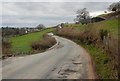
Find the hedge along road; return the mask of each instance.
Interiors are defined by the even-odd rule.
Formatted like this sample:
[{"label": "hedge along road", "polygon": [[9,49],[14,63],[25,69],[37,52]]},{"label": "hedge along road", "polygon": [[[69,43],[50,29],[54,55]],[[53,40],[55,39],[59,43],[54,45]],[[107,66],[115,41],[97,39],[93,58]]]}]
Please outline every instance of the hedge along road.
[{"label": "hedge along road", "polygon": [[86,51],[85,49],[73,42],[67,39],[61,37],[55,36],[54,36],[56,39],[58,43],[50,49],[45,52],[36,54],[34,55],[30,55],[22,57],[21,57],[14,59],[15,58],[11,59],[7,60],[7,59],[3,61],[3,68],[2,66],[3,76],[2,74],[3,79],[94,79],[96,78],[95,75],[92,65],[92,63],[89,55]]}]

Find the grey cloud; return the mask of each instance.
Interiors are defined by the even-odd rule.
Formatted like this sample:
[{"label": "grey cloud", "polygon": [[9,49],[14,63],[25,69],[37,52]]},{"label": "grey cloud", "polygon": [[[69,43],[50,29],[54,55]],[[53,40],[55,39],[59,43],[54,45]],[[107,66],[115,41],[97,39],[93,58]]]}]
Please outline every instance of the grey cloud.
[{"label": "grey cloud", "polygon": [[87,11],[94,12],[103,11],[107,10],[108,5],[109,7],[110,2],[58,2],[60,3],[56,2],[37,2],[39,3],[35,2],[8,2],[6,3],[7,2],[3,3],[3,16],[2,14],[3,20],[3,26],[8,26],[10,25],[15,26],[13,25],[18,26],[16,25],[21,26],[29,25],[34,26],[40,23],[45,24],[43,25],[49,26],[56,25],[62,22],[73,22],[73,20],[75,16],[75,14],[78,9],[86,8],[89,10]]}]

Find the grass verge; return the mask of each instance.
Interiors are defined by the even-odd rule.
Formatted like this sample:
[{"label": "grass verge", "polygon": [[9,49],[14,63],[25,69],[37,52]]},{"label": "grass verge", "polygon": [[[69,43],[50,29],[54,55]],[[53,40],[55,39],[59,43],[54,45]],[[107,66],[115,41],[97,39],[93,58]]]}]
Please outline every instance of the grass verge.
[{"label": "grass verge", "polygon": [[95,47],[97,46],[88,45],[84,43],[83,44],[80,40],[72,39],[74,38],[69,38],[64,36],[60,36],[68,39],[69,39],[80,45],[86,49],[90,55],[92,59],[93,63],[94,61],[95,66],[95,70],[97,74],[97,77],[100,79],[117,79],[117,76],[115,75],[118,75],[117,69],[116,71],[113,66],[114,65],[113,62],[106,52],[106,51],[101,48]]},{"label": "grass verge", "polygon": [[77,43],[78,44],[79,44],[85,48],[86,50],[87,48],[87,50],[90,54],[92,57],[92,59],[95,63],[96,71],[98,75],[99,78],[102,79],[113,79],[118,76],[114,76],[117,75],[117,71],[114,70],[113,64],[112,60],[111,60],[106,52],[101,48],[96,48],[98,47],[88,45],[83,43],[79,40],[74,40],[76,39],[72,40]]}]

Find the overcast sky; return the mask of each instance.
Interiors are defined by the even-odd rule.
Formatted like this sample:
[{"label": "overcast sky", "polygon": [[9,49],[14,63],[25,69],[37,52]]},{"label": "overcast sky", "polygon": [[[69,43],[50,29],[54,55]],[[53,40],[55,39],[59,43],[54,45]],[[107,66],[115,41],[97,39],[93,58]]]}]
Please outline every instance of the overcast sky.
[{"label": "overcast sky", "polygon": [[60,23],[65,22],[75,22],[73,21],[76,15],[76,12],[78,9],[87,8],[87,9],[90,13],[91,16],[94,16],[104,13],[105,10],[107,10],[107,7],[112,3],[110,2],[3,2],[1,6],[0,4],[0,7],[2,7],[2,15],[0,12],[0,17],[2,17],[2,26],[10,26],[25,27],[23,26],[35,27],[39,24],[43,24],[48,27],[50,26],[54,26]]}]

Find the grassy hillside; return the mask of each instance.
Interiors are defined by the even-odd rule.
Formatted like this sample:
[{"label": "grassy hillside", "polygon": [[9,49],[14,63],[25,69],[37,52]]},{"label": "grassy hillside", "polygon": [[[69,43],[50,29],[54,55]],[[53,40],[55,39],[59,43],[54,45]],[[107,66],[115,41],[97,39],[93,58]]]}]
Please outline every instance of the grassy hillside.
[{"label": "grassy hillside", "polygon": [[117,19],[111,19],[113,20],[108,20],[95,23],[87,24],[88,25],[77,24],[71,23],[73,24],[66,24],[65,27],[67,26],[68,27],[74,27],[77,29],[74,31],[79,32],[85,32],[87,30],[91,30],[92,27],[94,33],[95,28],[98,32],[100,29],[107,30],[108,30],[111,35],[118,35],[118,22],[119,22],[120,22],[120,20],[118,21],[119,20]]},{"label": "grassy hillside", "polygon": [[44,34],[51,31],[55,30],[55,28],[50,28],[52,29],[48,29],[38,32],[36,32],[28,34],[21,36],[11,37],[9,38],[12,44],[12,46],[11,50],[14,52],[23,52],[27,53],[30,52],[31,49],[30,44],[35,41],[39,41],[37,40],[41,41],[44,40],[43,37]]},{"label": "grassy hillside", "polygon": [[[117,70],[118,66],[117,57],[118,53],[117,49],[118,51],[118,35],[119,37],[118,28],[118,23],[120,20],[116,19],[110,19],[112,20],[107,20],[95,23],[90,23],[86,25],[87,24],[81,25],[83,24],[73,24],[75,23],[67,24],[64,26],[65,27],[55,32],[56,34],[70,39],[81,45],[86,48],[92,57],[92,60],[95,62],[97,74],[98,74],[99,78],[104,79],[113,79],[118,78]],[[104,39],[101,38],[103,37]]]}]

